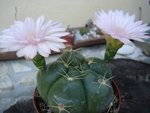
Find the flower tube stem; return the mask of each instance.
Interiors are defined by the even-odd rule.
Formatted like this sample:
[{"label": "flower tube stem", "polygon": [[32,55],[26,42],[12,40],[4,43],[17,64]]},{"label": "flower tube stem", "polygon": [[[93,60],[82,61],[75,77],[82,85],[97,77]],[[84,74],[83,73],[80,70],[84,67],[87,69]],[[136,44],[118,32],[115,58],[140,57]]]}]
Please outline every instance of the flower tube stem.
[{"label": "flower tube stem", "polygon": [[46,69],[46,62],[44,57],[39,54],[38,54],[32,59],[34,60],[32,60],[34,64],[37,68],[41,70],[42,69]]},{"label": "flower tube stem", "polygon": [[118,40],[111,37],[110,35],[104,34],[104,36],[106,40],[106,49],[104,59],[106,62],[109,62],[113,59],[117,52],[119,48],[121,48],[123,45],[123,43]]}]

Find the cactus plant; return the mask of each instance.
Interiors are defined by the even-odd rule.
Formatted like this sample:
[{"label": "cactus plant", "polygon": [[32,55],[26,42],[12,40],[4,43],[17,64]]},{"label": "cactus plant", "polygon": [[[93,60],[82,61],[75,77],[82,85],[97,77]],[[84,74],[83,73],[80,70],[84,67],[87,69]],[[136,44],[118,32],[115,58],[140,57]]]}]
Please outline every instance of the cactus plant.
[{"label": "cactus plant", "polygon": [[111,86],[111,70],[109,64],[105,63],[106,62],[97,58],[86,58],[80,54],[76,51],[68,51],[64,53],[53,63],[47,65],[46,68],[40,68],[40,69],[37,76],[37,85],[38,91],[43,100],[47,103],[54,113],[97,113],[102,112],[107,109],[110,105],[113,99],[114,95],[113,90]]}]

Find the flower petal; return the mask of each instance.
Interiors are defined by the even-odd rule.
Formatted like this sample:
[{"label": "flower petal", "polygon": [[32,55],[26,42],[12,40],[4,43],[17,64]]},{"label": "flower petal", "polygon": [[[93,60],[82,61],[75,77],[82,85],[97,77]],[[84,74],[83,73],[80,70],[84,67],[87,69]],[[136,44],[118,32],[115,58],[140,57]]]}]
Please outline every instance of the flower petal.
[{"label": "flower petal", "polygon": [[45,52],[40,49],[38,49],[38,53],[42,56],[44,57],[48,57],[49,55],[49,54]]},{"label": "flower petal", "polygon": [[48,40],[50,41],[57,42],[68,42],[65,40],[60,38],[48,36],[44,38]]},{"label": "flower petal", "polygon": [[59,27],[62,25],[57,22],[51,20],[47,22],[44,22],[44,16],[40,16],[35,22],[32,18],[27,17],[23,22],[19,21],[17,21],[7,29],[2,31],[3,33],[4,34],[0,36],[0,49],[7,52],[8,51],[17,51],[17,56],[19,57],[23,57],[31,59],[35,57],[37,53],[37,52],[41,55],[45,57],[48,57],[51,52],[51,50],[59,52],[60,50],[60,48],[64,48],[66,46],[62,43],[67,41],[63,39],[61,39],[61,37],[69,34],[66,30],[65,28]]},{"label": "flower petal", "polygon": [[36,32],[40,32],[39,31],[41,28],[44,22],[45,18],[44,16],[41,16],[37,19],[36,24]]},{"label": "flower petal", "polygon": [[32,59],[36,56],[37,52],[37,50],[35,46],[28,45],[30,46],[27,46],[23,48],[18,51],[16,52],[18,53],[16,53],[18,57],[22,57],[25,56],[27,58]]},{"label": "flower petal", "polygon": [[58,48],[65,48],[65,45],[61,43],[51,42],[46,42],[46,43],[50,50],[58,52],[60,52],[60,49]]},{"label": "flower petal", "polygon": [[127,12],[126,14],[121,10],[117,10],[113,11],[111,10],[107,13],[106,13],[102,10],[101,10],[96,13],[95,14],[92,20],[93,20],[93,22],[100,30],[106,34],[111,35],[113,39],[114,38],[115,38],[126,44],[131,44],[132,42],[131,43],[130,39],[142,41],[144,39],[146,31],[150,30],[150,27],[149,27],[141,21],[138,21],[134,22],[135,18],[135,15],[131,15],[131,17]]},{"label": "flower petal", "polygon": [[51,34],[51,36],[58,37],[60,37],[65,36],[70,34],[67,32],[59,32]]},{"label": "flower petal", "polygon": [[45,42],[43,43],[39,43],[37,47],[38,47],[38,51],[44,51],[46,53],[50,54],[50,50],[47,46]]}]

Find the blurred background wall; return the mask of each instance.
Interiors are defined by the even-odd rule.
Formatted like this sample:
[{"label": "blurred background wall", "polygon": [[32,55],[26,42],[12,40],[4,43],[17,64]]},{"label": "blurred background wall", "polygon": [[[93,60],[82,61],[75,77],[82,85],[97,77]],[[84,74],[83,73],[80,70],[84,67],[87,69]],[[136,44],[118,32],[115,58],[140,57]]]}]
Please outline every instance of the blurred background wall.
[{"label": "blurred background wall", "polygon": [[[136,14],[136,19],[140,19],[141,18],[146,23],[150,22],[150,9],[149,0],[0,0],[0,30],[4,29],[8,27],[12,24],[13,24],[14,20],[24,20],[24,18],[28,16],[33,18],[37,18],[38,16],[43,15],[48,19],[53,19],[63,23],[64,26],[70,25],[70,27],[75,27],[84,26],[87,21],[91,18],[95,11],[96,11],[101,8],[105,10],[106,11],[110,9],[121,9],[132,14]],[[141,13],[140,15],[140,11],[141,9]]]}]

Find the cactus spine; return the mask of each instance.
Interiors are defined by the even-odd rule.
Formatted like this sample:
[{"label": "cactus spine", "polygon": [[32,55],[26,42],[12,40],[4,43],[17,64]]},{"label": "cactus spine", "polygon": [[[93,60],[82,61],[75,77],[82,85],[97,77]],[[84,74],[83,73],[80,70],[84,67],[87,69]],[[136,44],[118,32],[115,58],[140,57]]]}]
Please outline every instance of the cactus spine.
[{"label": "cactus spine", "polygon": [[43,68],[39,70],[37,77],[37,86],[39,93],[42,98],[48,105],[52,110],[55,113],[98,113],[102,112],[108,108],[113,99],[114,95],[113,90],[111,86],[111,70],[109,64],[105,63],[106,62],[97,58],[87,58],[87,59],[83,56],[75,51],[68,51],[64,53],[53,63],[47,65],[46,68]]}]

